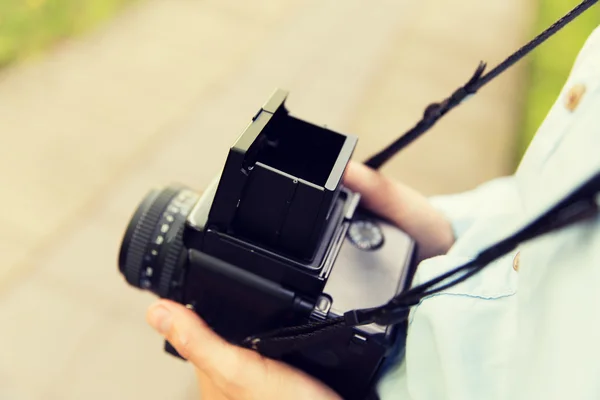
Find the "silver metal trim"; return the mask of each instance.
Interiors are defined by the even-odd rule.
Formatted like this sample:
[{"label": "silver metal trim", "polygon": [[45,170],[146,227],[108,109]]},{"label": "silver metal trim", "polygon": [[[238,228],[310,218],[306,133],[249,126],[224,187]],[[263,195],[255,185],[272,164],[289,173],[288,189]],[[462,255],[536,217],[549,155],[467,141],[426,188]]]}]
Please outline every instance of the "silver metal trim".
[{"label": "silver metal trim", "polygon": [[199,231],[203,231],[216,193],[220,180],[220,175],[211,182],[202,194],[190,213],[186,222],[189,226]]}]

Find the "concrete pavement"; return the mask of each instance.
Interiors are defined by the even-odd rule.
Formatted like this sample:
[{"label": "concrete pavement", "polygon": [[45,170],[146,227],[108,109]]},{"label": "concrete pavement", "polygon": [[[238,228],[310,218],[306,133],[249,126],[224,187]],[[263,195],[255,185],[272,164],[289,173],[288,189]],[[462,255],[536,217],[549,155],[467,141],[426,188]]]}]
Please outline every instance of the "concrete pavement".
[{"label": "concrete pavement", "polygon": [[[162,342],[144,323],[144,312],[154,297],[128,287],[116,271],[116,257],[123,230],[138,203],[150,187],[177,180],[201,189],[221,169],[228,147],[276,86],[292,91],[287,104],[294,115],[360,136],[356,158],[363,159],[414,123],[429,102],[442,99],[468,78],[481,58],[493,65],[526,40],[531,11],[519,0],[496,2],[425,0],[379,0],[376,5],[357,0],[331,1],[240,2],[219,0],[148,0],[127,10],[112,23],[82,39],[63,44],[44,59],[3,72],[0,76],[0,183],[4,194],[0,203],[0,250],[3,256],[0,266],[0,399],[189,399],[197,395],[190,367],[161,353]],[[512,170],[510,161],[523,77],[517,69],[482,91],[475,99],[454,112],[428,135],[391,162],[384,170],[429,194],[462,190]]]}]

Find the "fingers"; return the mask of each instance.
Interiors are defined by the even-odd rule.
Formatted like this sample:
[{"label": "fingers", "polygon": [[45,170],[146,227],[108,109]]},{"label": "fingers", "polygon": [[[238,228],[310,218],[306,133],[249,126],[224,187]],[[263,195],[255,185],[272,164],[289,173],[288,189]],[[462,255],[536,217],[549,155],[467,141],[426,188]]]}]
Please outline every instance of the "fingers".
[{"label": "fingers", "polygon": [[231,345],[217,335],[192,311],[177,303],[166,300],[161,300],[148,309],[147,318],[148,323],[166,338],[180,354],[195,366],[202,397],[217,400],[233,398],[238,399],[277,399],[281,398],[292,399],[340,399],[331,390],[286,365],[266,359],[255,352]]},{"label": "fingers", "polygon": [[178,303],[167,300],[160,300],[148,310],[147,321],[154,328],[177,350],[179,354],[195,366],[203,398],[220,399],[233,393],[235,398],[247,398],[240,393],[260,381],[264,374],[261,362],[261,357],[255,352],[232,345],[216,334],[197,314]]},{"label": "fingers", "polygon": [[161,300],[148,309],[147,318],[148,323],[166,338],[180,354],[195,366],[202,397],[217,400],[234,398],[239,399],[277,399],[281,398],[292,399],[308,399],[339,400],[338,396],[331,390],[306,375],[295,370],[287,365],[267,359],[252,351],[231,345],[217,335],[192,311],[177,303],[166,300]]},{"label": "fingers", "polygon": [[361,201],[364,206],[382,217],[400,225],[404,222],[405,218],[406,208],[411,207],[410,202],[404,201],[402,191],[408,191],[408,188],[404,188],[396,182],[388,178],[379,172],[368,167],[363,164],[352,161],[348,165],[344,179],[344,185],[351,190],[361,194]]},{"label": "fingers", "polygon": [[150,307],[147,313],[147,322],[170,342],[180,355],[192,363],[199,369],[206,371],[215,371],[226,370],[236,364],[238,355],[237,349],[215,334],[193,311],[186,308],[182,305],[168,300],[161,300],[154,305]]},{"label": "fingers", "polygon": [[362,164],[351,162],[347,168],[344,179],[345,186],[352,190],[361,194],[361,202],[364,207],[399,227],[419,244],[419,259],[429,258],[436,255],[445,254],[455,240],[451,225],[444,215],[434,208],[426,197],[417,191],[401,183],[386,177],[382,174]]}]

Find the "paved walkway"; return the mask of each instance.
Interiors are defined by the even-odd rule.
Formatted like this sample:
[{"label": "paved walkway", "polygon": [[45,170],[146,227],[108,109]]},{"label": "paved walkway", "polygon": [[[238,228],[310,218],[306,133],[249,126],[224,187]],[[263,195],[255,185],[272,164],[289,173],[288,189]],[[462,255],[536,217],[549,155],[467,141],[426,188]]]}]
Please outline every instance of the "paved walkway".
[{"label": "paved walkway", "polygon": [[[162,354],[161,341],[144,323],[144,311],[154,297],[128,287],[116,271],[116,256],[124,226],[148,187],[178,181],[202,188],[221,167],[229,145],[276,86],[291,90],[288,106],[296,116],[361,136],[356,156],[361,159],[387,143],[415,122],[428,102],[441,99],[467,79],[481,58],[495,64],[525,40],[531,12],[518,0],[484,2],[473,0],[383,0],[376,7],[361,0],[303,0],[242,2],[231,0],[148,0],[128,10],[113,23],[78,41],[65,43],[46,58],[0,73],[0,186],[3,190],[0,202],[0,251],[3,257],[0,266],[0,399],[192,399],[197,393],[189,366]],[[387,166],[385,171],[430,194],[463,190],[511,170],[510,158],[521,93],[521,75],[518,69],[489,86]]]}]

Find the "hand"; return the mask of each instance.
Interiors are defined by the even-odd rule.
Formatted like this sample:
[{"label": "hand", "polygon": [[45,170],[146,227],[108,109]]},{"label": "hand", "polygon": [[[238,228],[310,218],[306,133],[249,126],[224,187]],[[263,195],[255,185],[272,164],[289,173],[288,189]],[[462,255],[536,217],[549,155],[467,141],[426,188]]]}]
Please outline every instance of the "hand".
[{"label": "hand", "polygon": [[437,210],[431,205],[427,198],[414,190],[398,182],[391,180],[380,173],[362,164],[351,162],[348,167],[344,179],[344,184],[351,190],[361,193],[363,206],[373,212],[395,224],[415,240],[419,247],[419,260],[445,254],[453,244],[455,240],[452,228],[448,220]]},{"label": "hand", "polygon": [[264,357],[254,351],[231,345],[215,333],[192,311],[177,303],[166,300],[161,300],[156,304],[150,307],[147,314],[147,322],[167,339],[176,350],[194,366],[198,380],[202,400],[289,399],[340,400],[339,396],[320,382],[287,365]]}]

